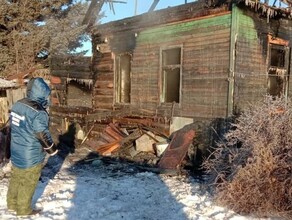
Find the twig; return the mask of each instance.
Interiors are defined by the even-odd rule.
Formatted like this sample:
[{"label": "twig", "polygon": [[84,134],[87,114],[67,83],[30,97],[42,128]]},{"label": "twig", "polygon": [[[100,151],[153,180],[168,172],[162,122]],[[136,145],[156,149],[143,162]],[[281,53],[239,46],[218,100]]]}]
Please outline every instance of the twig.
[{"label": "twig", "polygon": [[94,127],[94,125],[92,125],[92,126],[82,141],[80,145],[82,145],[86,140],[88,136]]}]

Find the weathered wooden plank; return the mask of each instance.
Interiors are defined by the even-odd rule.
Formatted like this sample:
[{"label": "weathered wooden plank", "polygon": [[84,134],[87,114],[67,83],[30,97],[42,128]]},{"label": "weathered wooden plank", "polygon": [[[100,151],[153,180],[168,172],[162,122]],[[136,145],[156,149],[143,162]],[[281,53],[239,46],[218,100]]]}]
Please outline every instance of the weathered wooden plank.
[{"label": "weathered wooden plank", "polygon": [[[205,16],[212,15],[228,11],[225,6],[216,8],[214,9],[210,8],[206,8],[206,10],[202,10],[202,5],[198,2],[193,2],[193,3],[182,5],[179,7],[173,7],[163,10],[156,11],[149,13],[142,14],[142,15],[124,19],[106,24],[97,26],[92,32],[96,35],[99,33],[112,33],[113,29],[116,32],[122,32],[128,30],[139,29],[160,24],[175,22],[193,18],[197,18]],[[156,18],[159,17],[159,19]]]},{"label": "weathered wooden plank", "polygon": [[[144,66],[147,62],[149,65],[156,66],[159,62],[159,54],[157,54],[149,53],[149,54],[145,52],[144,54],[137,54],[135,53],[133,57],[133,66],[135,66],[135,63],[140,63],[141,66],[141,61],[145,61],[143,63]],[[159,51],[159,48],[156,48],[157,51]],[[151,62],[152,61],[154,62]]]},{"label": "weathered wooden plank", "polygon": [[170,38],[172,39],[179,36],[186,35],[190,32],[193,31],[193,33],[195,33],[199,35],[204,33],[207,32],[207,33],[216,30],[225,29],[229,27],[230,27],[230,15],[225,15],[221,16],[218,16],[215,18],[204,19],[191,21],[172,25],[164,26],[157,27],[143,31],[138,35],[137,40],[138,43],[143,42],[150,42],[155,41],[156,43],[159,42],[164,42],[168,40]]},{"label": "weathered wooden plank", "polygon": [[50,112],[53,113],[57,112],[58,113],[65,113],[65,114],[69,113],[84,114],[89,114],[87,113],[91,112],[91,108],[85,107],[75,107],[59,106],[51,106],[50,108]]},{"label": "weathered wooden plank", "polygon": [[97,74],[96,79],[96,81],[113,81],[114,77],[114,73],[112,72],[104,72]]},{"label": "weathered wooden plank", "polygon": [[104,109],[113,110],[113,104],[102,102],[95,101],[94,103],[93,101],[93,108],[96,109]]},{"label": "weathered wooden plank", "polygon": [[188,81],[193,80],[209,80],[226,79],[228,76],[228,69],[218,68],[210,70],[206,69],[200,69],[194,68],[196,69],[184,71],[183,78],[183,83],[189,84],[188,83]]},{"label": "weathered wooden plank", "polygon": [[85,65],[90,64],[91,58],[92,57],[78,56],[53,56],[50,60],[50,66],[61,65],[82,65],[80,66],[87,64]]},{"label": "weathered wooden plank", "polygon": [[66,89],[66,85],[64,84],[53,84],[55,85],[51,84],[50,85],[51,89],[54,90],[60,90],[65,91]]},{"label": "weathered wooden plank", "polygon": [[97,64],[94,64],[93,68],[99,71],[113,71],[114,67],[113,61],[112,63],[105,63],[101,62]]},{"label": "weathered wooden plank", "polygon": [[208,74],[212,76],[217,75],[216,73],[221,74],[228,72],[228,67],[227,60],[222,60],[221,64],[220,61],[215,59],[209,59],[205,58],[207,59],[200,59],[195,61],[196,63],[200,62],[201,64],[202,65],[197,64],[195,65],[190,61],[184,65],[184,68],[188,69],[188,72],[193,71],[194,74],[197,75],[206,75]]},{"label": "weathered wooden plank", "polygon": [[221,94],[216,93],[212,94],[215,96],[211,96],[211,93],[197,93],[193,96],[182,99],[189,105],[204,104],[208,105],[213,104],[220,106],[221,105],[225,105],[227,100],[227,90],[225,90],[225,92]]},{"label": "weathered wooden plank", "polygon": [[93,93],[93,96],[106,95],[113,95],[113,89],[95,89]]},{"label": "weathered wooden plank", "polygon": [[135,107],[148,110],[155,110],[157,107],[158,103],[154,101],[148,101],[147,99],[147,102],[140,102],[142,101],[136,98],[133,98],[133,101],[131,98],[131,106],[132,104],[134,108]]},{"label": "weathered wooden plank", "polygon": [[93,69],[95,66],[95,68],[99,66],[100,65],[112,65],[113,63],[113,59],[111,55],[112,54],[108,55],[108,53],[107,53],[102,54],[106,57],[95,57],[92,61],[92,65]]},{"label": "weathered wooden plank", "polygon": [[65,70],[69,71],[82,72],[90,72],[91,70],[91,63],[89,63],[85,65],[61,65],[63,64],[58,65],[54,65],[50,67],[51,69],[51,71],[60,71]]},{"label": "weathered wooden plank", "polygon": [[93,73],[91,72],[79,72],[63,70],[52,70],[51,73],[51,75],[55,76],[64,77],[80,79],[92,79],[93,75]]},{"label": "weathered wooden plank", "polygon": [[94,90],[97,89],[102,89],[113,88],[113,82],[111,81],[96,81],[95,85],[94,86]]},{"label": "weathered wooden plank", "polygon": [[[203,34],[200,37],[197,32],[198,30],[193,33],[186,35],[179,37],[181,38],[175,39],[169,38],[167,43],[172,42],[184,42],[184,48],[192,47],[193,46],[209,44],[211,42],[216,42],[221,39],[222,39],[222,43],[226,42],[230,38],[229,35],[230,29],[225,29],[227,30],[222,31],[222,33],[218,31],[210,31],[209,35]],[[159,52],[158,48],[160,48],[161,44],[154,41],[153,41],[149,43],[142,43],[144,42],[138,43],[139,47],[136,48],[134,54],[143,55],[152,53],[153,55]],[[157,51],[156,53],[153,51]],[[208,41],[205,40],[208,39]]]}]

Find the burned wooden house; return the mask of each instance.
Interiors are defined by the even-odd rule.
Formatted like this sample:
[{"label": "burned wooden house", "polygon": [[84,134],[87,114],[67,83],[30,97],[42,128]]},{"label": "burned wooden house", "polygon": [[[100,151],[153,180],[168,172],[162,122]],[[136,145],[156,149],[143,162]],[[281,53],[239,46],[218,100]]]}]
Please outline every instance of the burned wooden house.
[{"label": "burned wooden house", "polygon": [[290,96],[292,92],[290,84],[291,64],[290,48],[292,39],[292,32],[291,7],[287,9],[281,9],[252,1],[213,1],[209,4],[204,0],[152,12],[96,26],[92,33],[93,49],[93,56],[92,67],[94,75],[93,97],[92,108],[111,111],[119,109],[135,109],[170,118],[172,123],[187,123],[194,120],[224,118],[231,116],[234,112],[243,110],[249,103],[261,99],[264,94]]},{"label": "burned wooden house", "polygon": [[[151,12],[136,16],[95,26],[92,30],[93,55],[90,61],[90,73],[84,73],[84,69],[67,70],[51,73],[57,77],[53,83],[57,100],[52,108],[53,115],[62,115],[70,118],[69,110],[64,107],[63,99],[59,97],[60,91],[65,90],[64,83],[69,77],[92,80],[91,97],[91,107],[82,111],[76,111],[72,118],[76,120],[76,114],[80,116],[87,127],[87,131],[91,131],[96,121],[100,122],[111,116],[111,122],[115,120],[125,123],[138,121],[144,125],[157,128],[164,134],[168,135],[188,124],[197,125],[195,132],[217,126],[225,126],[226,119],[246,108],[249,104],[261,100],[265,94],[288,97],[292,94],[291,85],[291,65],[292,61],[290,49],[292,40],[292,18],[291,1],[286,2],[290,7],[285,8],[273,7],[259,2],[237,0],[239,1],[199,1]],[[210,133],[203,133],[210,138]]]}]

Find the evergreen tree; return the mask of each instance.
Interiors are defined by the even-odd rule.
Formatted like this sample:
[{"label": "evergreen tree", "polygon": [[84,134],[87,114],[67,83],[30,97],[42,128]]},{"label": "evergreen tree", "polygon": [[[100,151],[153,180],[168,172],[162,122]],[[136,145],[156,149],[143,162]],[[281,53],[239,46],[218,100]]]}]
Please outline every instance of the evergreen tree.
[{"label": "evergreen tree", "polygon": [[[40,60],[44,60],[53,55],[62,55],[70,53],[76,53],[76,48],[80,47],[84,41],[88,40],[88,35],[86,35],[86,25],[81,25],[88,6],[88,1],[84,0],[31,0],[0,0],[0,76],[10,75],[28,71],[32,69],[38,64]],[[85,54],[86,50],[80,53]]]}]

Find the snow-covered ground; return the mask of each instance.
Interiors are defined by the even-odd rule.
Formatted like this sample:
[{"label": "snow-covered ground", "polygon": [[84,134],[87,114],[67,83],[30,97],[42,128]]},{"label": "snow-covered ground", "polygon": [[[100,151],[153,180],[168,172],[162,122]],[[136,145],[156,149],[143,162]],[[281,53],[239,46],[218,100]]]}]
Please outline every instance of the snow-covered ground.
[{"label": "snow-covered ground", "polygon": [[[222,219],[245,220],[254,218],[246,216],[242,216],[218,206],[214,204],[203,183],[193,178],[188,177],[163,175],[136,169],[135,167],[119,163],[107,164],[99,159],[93,160],[88,164],[74,165],[56,156],[50,158],[44,169],[35,194],[33,199],[33,203],[37,208],[41,208],[42,212],[36,216],[23,219],[54,220],[89,220],[93,219],[102,220],[160,220],[213,219]],[[2,178],[0,182],[0,220],[8,220],[18,219],[13,213],[9,213],[6,208],[6,196],[8,185],[8,178]]]}]

